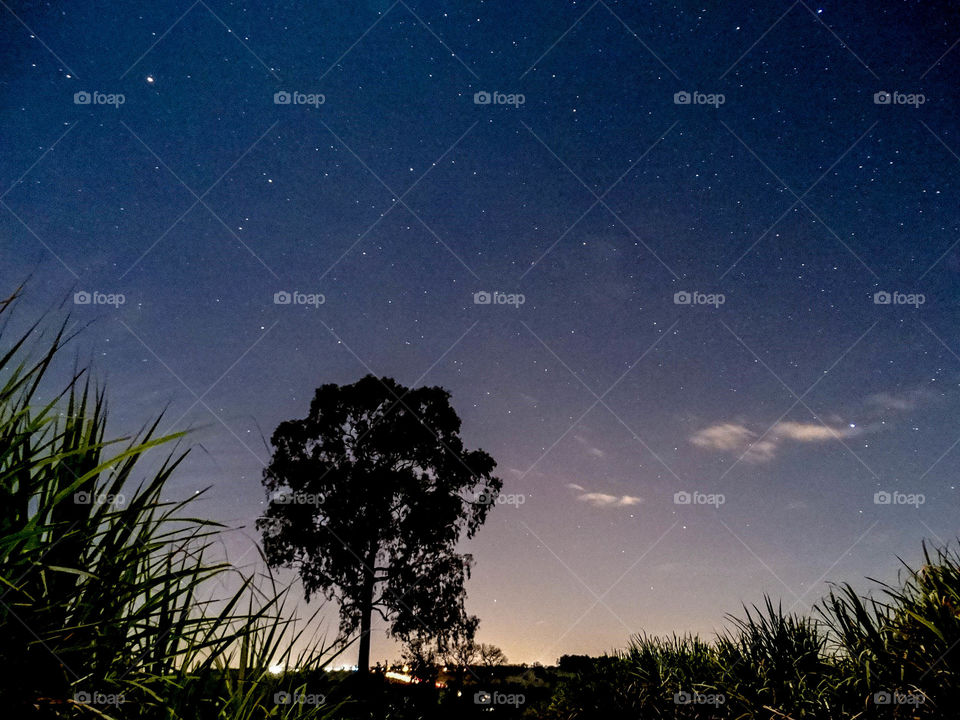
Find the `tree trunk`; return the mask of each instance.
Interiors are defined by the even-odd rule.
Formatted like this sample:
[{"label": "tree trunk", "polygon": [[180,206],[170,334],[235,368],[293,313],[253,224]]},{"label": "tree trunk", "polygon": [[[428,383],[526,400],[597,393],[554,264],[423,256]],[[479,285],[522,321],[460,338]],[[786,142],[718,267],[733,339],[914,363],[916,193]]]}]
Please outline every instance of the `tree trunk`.
[{"label": "tree trunk", "polygon": [[360,602],[361,611],[360,632],[358,659],[358,673],[364,676],[369,674],[371,626],[375,580],[375,566],[377,551],[374,549],[367,553],[365,572],[365,579]]}]

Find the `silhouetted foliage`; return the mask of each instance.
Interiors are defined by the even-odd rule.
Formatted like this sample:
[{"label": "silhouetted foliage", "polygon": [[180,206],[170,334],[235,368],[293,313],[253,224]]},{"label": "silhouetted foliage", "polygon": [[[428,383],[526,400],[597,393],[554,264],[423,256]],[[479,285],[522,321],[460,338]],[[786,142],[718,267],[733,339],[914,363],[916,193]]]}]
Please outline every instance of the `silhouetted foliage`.
[{"label": "silhouetted foliage", "polygon": [[262,480],[272,499],[264,516],[258,521],[270,565],[297,567],[308,599],[316,591],[340,603],[341,632],[360,630],[359,667],[364,673],[369,663],[369,635],[372,610],[390,623],[390,633],[408,644],[436,640],[442,652],[451,635],[466,622],[464,581],[469,577],[472,557],[454,550],[464,531],[470,538],[483,523],[503,484],[492,474],[496,463],[484,450],[466,450],[459,435],[461,421],[450,404],[450,394],[441,387],[405,388],[391,379],[369,375],[352,385],[325,384],[317,390],[306,419],[281,422],[271,438],[275,451]]},{"label": "silhouetted foliage", "polygon": [[584,655],[564,655],[559,658],[557,665],[558,669],[563,672],[577,673],[586,671],[593,667],[595,660],[594,656]]},{"label": "silhouetted foliage", "polygon": [[[276,693],[303,693],[306,678],[331,699],[302,707],[298,720],[338,717],[344,697],[330,677],[317,671],[337,655],[319,642],[294,651],[310,619],[299,628],[285,606],[286,591],[217,559],[221,524],[193,516],[199,494],[182,501],[168,500],[169,482],[187,451],[173,448],[164,460],[143,462],[145,457],[184,435],[159,435],[160,416],[130,436],[109,440],[106,392],[96,386],[87,367],[62,362],[65,346],[76,336],[68,332],[69,317],[54,325],[44,316],[22,332],[11,333],[7,322],[20,294],[0,299],[0,617],[0,716],[11,720],[97,718],[124,720],[250,720],[277,716]],[[275,665],[298,667],[299,672],[276,677],[266,670]]]},{"label": "silhouetted foliage", "polygon": [[775,719],[833,720],[837,718],[939,720],[956,717],[956,700],[960,695],[960,546],[948,545],[931,548],[923,544],[923,565],[916,569],[905,564],[897,584],[880,584],[880,594],[861,595],[848,584],[837,585],[816,605],[817,617],[793,614],[766,597],[762,606],[745,607],[741,617],[729,616],[732,625],[711,643],[694,636],[652,637],[636,636],[626,651],[607,657],[564,656],[559,663],[562,676],[542,717],[557,720],[661,718],[699,720],[768,720]]}]

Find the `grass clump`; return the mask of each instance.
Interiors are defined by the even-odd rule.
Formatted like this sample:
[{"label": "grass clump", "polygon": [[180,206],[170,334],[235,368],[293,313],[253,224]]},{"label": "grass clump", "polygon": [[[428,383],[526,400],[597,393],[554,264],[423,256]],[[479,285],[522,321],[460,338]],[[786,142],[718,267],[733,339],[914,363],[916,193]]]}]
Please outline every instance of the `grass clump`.
[{"label": "grass clump", "polygon": [[730,616],[729,627],[711,642],[692,636],[664,638],[636,636],[626,651],[580,663],[578,671],[559,683],[545,716],[558,720],[605,718],[667,718],[699,720],[817,720],[890,718],[944,720],[955,717],[960,695],[960,553],[956,546],[930,547],[924,543],[922,567],[915,569],[905,564],[896,585],[879,583],[876,594],[862,596],[848,584],[837,585],[816,606],[813,618],[788,612],[767,597],[761,607],[744,608],[742,616]]},{"label": "grass clump", "polygon": [[[188,452],[176,445],[182,434],[158,435],[160,417],[130,437],[106,440],[107,406],[104,391],[95,387],[86,370],[74,369],[46,399],[40,399],[61,369],[55,364],[72,338],[65,323],[45,334],[42,321],[9,340],[9,320],[17,295],[0,301],[0,524],[0,693],[6,717],[217,719],[333,717],[334,705],[315,702],[322,692],[304,685],[304,673],[322,681],[321,666],[332,658],[331,648],[316,646],[294,657],[292,648],[302,632],[284,613],[285,591],[278,591],[272,579],[242,574],[226,561],[212,560],[211,548],[223,528],[217,523],[190,515],[190,502],[165,502],[163,489]],[[140,472],[146,452],[174,443],[172,451],[153,470]],[[298,667],[301,673],[275,676],[267,671],[271,665]],[[213,593],[222,580],[233,588],[220,598]],[[284,693],[312,701],[283,703]]]}]

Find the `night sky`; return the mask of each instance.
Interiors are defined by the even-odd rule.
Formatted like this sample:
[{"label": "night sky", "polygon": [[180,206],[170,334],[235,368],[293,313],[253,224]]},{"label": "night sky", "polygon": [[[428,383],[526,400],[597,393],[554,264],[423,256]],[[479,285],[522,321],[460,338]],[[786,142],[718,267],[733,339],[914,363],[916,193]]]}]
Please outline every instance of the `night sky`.
[{"label": "night sky", "polygon": [[[254,521],[266,502],[259,478],[269,452],[264,440],[281,420],[303,417],[317,385],[353,382],[369,372],[450,389],[466,444],[494,455],[507,499],[466,549],[476,555],[467,608],[482,618],[478,639],[501,646],[511,661],[551,663],[561,654],[622,648],[632,633],[715,632],[729,613],[768,594],[804,613],[833,580],[894,579],[898,556],[915,562],[923,538],[944,542],[957,536],[960,386],[960,112],[960,12],[935,3],[769,3],[487,2],[182,3],[0,3],[0,286],[5,294],[30,276],[18,324],[54,307],[89,326],[75,350],[108,385],[114,431],[127,433],[166,407],[164,429],[193,428],[194,452],[171,486],[171,498],[212,486],[199,507],[230,526],[224,550],[239,566],[257,568]],[[397,656],[379,628],[372,656]],[[318,631],[335,631],[334,609]],[[276,103],[276,92],[303,102]],[[474,302],[485,291],[501,302]]]}]

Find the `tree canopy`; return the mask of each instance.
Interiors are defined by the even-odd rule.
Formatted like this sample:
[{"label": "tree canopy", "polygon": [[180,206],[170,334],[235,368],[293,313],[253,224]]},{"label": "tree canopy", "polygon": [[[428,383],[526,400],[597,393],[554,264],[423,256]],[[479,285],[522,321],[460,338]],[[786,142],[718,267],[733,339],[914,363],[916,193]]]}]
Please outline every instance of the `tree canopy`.
[{"label": "tree canopy", "polygon": [[369,664],[369,637],[372,610],[389,623],[389,633],[405,642],[427,635],[442,643],[469,622],[464,606],[464,582],[469,576],[473,557],[455,551],[461,536],[472,537],[484,522],[503,484],[492,473],[497,463],[485,451],[466,449],[460,436],[461,421],[451,405],[449,392],[440,387],[407,388],[390,379],[369,375],[350,385],[326,384],[317,389],[306,418],[281,422],[272,436],[274,452],[262,479],[271,501],[258,523],[269,564],[297,568],[308,600],[317,591],[339,603],[341,632],[348,634],[360,629],[359,668],[365,672]]}]

